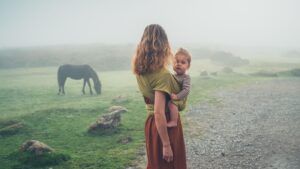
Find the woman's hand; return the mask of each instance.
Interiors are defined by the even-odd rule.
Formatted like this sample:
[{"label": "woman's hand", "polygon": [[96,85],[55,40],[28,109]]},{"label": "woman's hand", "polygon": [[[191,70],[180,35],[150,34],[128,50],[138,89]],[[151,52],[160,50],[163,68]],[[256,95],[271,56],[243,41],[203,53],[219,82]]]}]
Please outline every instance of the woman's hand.
[{"label": "woman's hand", "polygon": [[170,145],[165,145],[167,146],[163,146],[163,159],[167,161],[168,162],[174,161],[173,160],[173,152]]}]

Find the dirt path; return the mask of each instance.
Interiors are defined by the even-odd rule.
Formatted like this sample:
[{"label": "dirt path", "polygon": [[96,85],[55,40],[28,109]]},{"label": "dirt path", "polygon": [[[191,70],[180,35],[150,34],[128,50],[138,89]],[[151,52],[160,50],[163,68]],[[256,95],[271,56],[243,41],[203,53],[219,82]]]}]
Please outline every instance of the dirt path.
[{"label": "dirt path", "polygon": [[187,123],[185,134],[185,138],[187,151],[188,165],[188,169],[257,169],[261,168],[274,169],[300,169],[300,78],[296,79],[278,79],[265,82],[260,82],[235,89],[228,90],[215,93],[213,102],[205,102],[193,107],[190,111],[186,113]]}]

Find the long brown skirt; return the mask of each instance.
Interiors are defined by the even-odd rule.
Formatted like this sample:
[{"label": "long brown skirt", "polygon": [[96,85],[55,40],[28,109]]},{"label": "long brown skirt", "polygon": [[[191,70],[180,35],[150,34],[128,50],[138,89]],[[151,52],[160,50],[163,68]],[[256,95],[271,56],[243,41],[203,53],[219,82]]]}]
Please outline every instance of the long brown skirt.
[{"label": "long brown skirt", "polygon": [[[177,127],[168,128],[168,134],[170,139],[170,143],[172,148],[173,154],[173,160],[172,162],[168,162],[163,159],[163,148],[162,143],[160,138],[155,124],[155,120],[154,115],[149,115],[146,121],[145,126],[146,149],[147,151],[147,169],[186,169],[186,154],[184,141],[181,122],[180,117],[180,115],[179,115]],[[166,113],[168,119],[169,113]]]}]

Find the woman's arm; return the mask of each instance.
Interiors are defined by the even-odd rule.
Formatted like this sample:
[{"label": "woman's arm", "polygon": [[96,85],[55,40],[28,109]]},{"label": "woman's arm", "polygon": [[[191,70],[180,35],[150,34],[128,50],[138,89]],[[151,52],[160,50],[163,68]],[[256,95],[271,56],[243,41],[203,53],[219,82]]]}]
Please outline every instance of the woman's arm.
[{"label": "woman's arm", "polygon": [[165,95],[163,92],[159,91],[155,91],[154,108],[154,112],[155,122],[159,136],[160,136],[163,146],[163,158],[168,162],[173,160],[173,153],[170,144],[170,142],[167,130],[167,123],[165,115],[165,106],[166,100]]}]

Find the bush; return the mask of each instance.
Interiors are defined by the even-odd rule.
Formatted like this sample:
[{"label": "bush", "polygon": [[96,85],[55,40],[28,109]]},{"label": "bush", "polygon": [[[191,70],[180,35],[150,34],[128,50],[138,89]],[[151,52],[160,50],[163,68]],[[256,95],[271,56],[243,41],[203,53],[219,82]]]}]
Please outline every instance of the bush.
[{"label": "bush", "polygon": [[275,73],[266,71],[260,71],[258,72],[250,74],[254,76],[271,77],[275,77],[279,76]]}]

